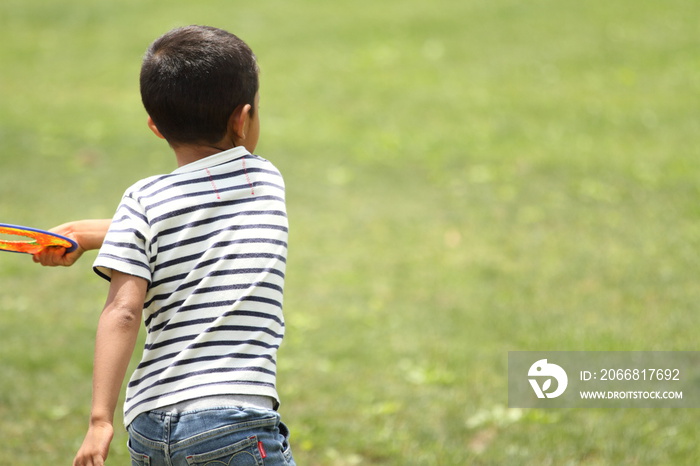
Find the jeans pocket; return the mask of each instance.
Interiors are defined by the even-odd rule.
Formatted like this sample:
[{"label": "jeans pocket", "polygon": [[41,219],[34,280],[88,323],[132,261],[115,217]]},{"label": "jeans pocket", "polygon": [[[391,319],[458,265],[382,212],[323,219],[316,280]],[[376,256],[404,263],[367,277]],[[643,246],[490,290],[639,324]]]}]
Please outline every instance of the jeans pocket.
[{"label": "jeans pocket", "polygon": [[286,446],[288,447],[283,451],[283,455],[284,459],[288,465],[292,466],[296,465],[296,464],[293,458],[292,451],[290,446]]},{"label": "jeans pocket", "polygon": [[280,422],[279,427],[280,433],[284,439],[282,444],[283,452],[282,452],[284,459],[288,465],[293,466],[296,464],[293,458],[291,446],[289,442],[290,433],[288,428],[284,423]]},{"label": "jeans pocket", "polygon": [[131,466],[150,466],[150,458],[147,454],[139,453],[132,448],[131,445],[127,444],[127,447],[130,454],[131,460]]},{"label": "jeans pocket", "polygon": [[261,466],[264,464],[258,444],[258,440],[256,435],[229,446],[206,453],[188,456],[186,459],[189,466]]}]

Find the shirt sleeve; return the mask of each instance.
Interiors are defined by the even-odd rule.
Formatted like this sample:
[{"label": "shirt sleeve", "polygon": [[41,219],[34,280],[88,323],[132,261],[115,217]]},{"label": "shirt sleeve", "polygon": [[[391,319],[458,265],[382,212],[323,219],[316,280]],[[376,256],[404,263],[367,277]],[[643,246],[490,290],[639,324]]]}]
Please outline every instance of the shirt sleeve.
[{"label": "shirt sleeve", "polygon": [[122,199],[97,257],[93,265],[94,271],[100,276],[110,281],[113,270],[146,279],[150,283],[152,279],[152,271],[150,266],[149,241],[151,235],[148,221],[143,208],[140,203],[127,193]]}]

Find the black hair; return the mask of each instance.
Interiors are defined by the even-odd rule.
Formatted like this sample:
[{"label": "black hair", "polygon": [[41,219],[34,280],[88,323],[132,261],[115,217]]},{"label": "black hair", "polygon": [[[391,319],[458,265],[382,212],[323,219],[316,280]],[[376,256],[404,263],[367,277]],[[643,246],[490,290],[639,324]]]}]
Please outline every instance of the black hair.
[{"label": "black hair", "polygon": [[188,26],[171,30],[153,42],[148,49],[143,60],[140,76],[140,86],[143,105],[159,131],[171,145],[193,143],[217,143],[225,136],[229,119],[237,107],[244,104],[250,104],[255,112],[255,96],[259,87],[257,62],[252,50],[238,37],[224,30],[206,26]]}]

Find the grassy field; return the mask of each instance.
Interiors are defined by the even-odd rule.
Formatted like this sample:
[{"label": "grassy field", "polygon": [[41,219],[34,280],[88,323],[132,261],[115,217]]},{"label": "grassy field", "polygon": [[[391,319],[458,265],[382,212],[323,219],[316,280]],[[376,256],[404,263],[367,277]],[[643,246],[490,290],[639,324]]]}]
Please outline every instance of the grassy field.
[{"label": "grassy field", "polygon": [[[147,131],[136,84],[140,59],[150,41],[175,25],[208,24],[229,29],[244,38],[257,53],[261,65],[263,134],[257,153],[273,161],[286,176],[291,232],[286,299],[287,335],[278,363],[283,416],[292,429],[294,451],[298,465],[651,465],[700,463],[696,431],[700,416],[696,409],[620,409],[516,410],[507,408],[507,352],[515,350],[697,350],[700,319],[700,137],[700,37],[697,32],[700,5],[694,0],[669,0],[664,2],[543,0],[472,0],[323,2],[318,0],[256,2],[156,0],[88,1],[3,0],[0,4],[0,222],[47,227],[78,218],[110,217],[124,189],[138,178],[174,169],[171,152]],[[41,269],[24,256],[5,254],[0,261],[0,464],[69,464],[82,439],[89,411],[92,344],[107,285],[91,272],[92,253],[70,269]],[[125,433],[118,429],[108,464],[128,464]]]}]

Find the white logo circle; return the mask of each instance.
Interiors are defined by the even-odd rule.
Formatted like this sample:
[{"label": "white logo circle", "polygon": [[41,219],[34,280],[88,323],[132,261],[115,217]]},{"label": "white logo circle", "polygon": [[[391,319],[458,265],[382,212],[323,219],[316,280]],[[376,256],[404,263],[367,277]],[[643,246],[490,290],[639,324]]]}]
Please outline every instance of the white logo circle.
[{"label": "white logo circle", "polygon": [[[529,382],[538,398],[555,398],[563,394],[568,384],[568,377],[563,368],[555,364],[548,363],[546,358],[533,363],[528,372],[528,376],[537,378],[528,378]],[[555,390],[550,392],[552,378],[558,382]],[[541,386],[538,381],[539,378],[545,378]]]}]

